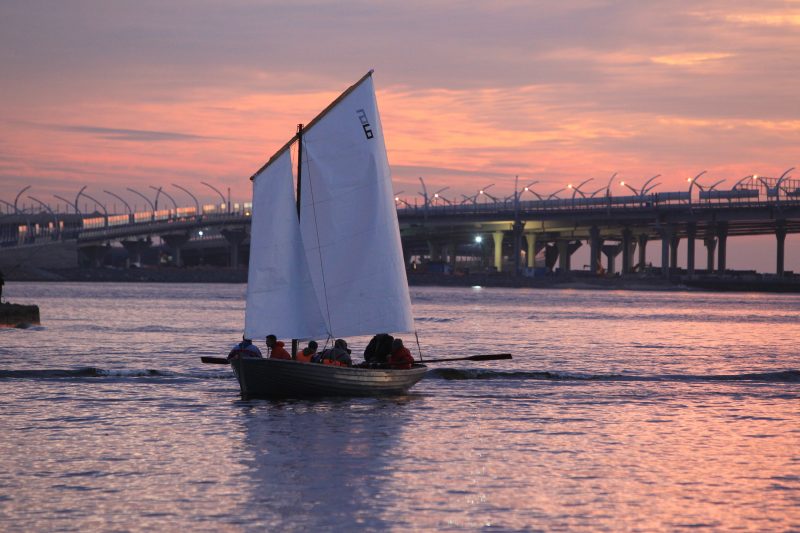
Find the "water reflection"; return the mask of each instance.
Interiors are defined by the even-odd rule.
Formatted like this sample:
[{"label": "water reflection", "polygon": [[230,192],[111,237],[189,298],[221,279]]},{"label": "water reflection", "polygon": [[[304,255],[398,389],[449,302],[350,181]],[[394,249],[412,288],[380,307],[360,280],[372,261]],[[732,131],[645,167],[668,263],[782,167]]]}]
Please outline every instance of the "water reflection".
[{"label": "water reflection", "polygon": [[240,415],[244,430],[243,448],[234,452],[239,454],[249,481],[250,500],[238,512],[246,523],[274,530],[286,530],[288,525],[297,530],[313,531],[349,527],[384,530],[397,523],[396,517],[387,517],[381,510],[387,508],[383,499],[404,497],[386,492],[386,485],[396,469],[394,451],[403,437],[408,415],[407,406],[421,399],[411,395],[392,399],[349,399],[318,401],[264,401],[242,402]]}]

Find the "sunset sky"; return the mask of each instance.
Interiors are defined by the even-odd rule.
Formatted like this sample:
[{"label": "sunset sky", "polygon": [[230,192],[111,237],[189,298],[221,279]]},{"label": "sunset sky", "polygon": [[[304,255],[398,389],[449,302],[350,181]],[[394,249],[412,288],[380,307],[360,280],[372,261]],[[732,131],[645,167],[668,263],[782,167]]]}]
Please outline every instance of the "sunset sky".
[{"label": "sunset sky", "polygon": [[54,204],[53,193],[72,197],[83,184],[97,196],[106,188],[137,202],[125,189],[163,185],[189,205],[190,199],[169,184],[178,183],[210,202],[215,196],[201,181],[232,191],[234,201],[250,198],[249,176],[293,134],[297,123],[308,121],[335,96],[372,67],[396,188],[411,200],[419,190],[419,175],[431,189],[450,187],[444,194],[458,198],[492,182],[499,196],[513,194],[515,174],[524,183],[537,180],[536,191],[545,194],[592,177],[590,191],[604,186],[614,172],[637,187],[653,174],[662,174],[660,191],[686,190],[686,178],[706,169],[708,183],[727,178],[724,187],[751,173],[777,177],[800,160],[800,1],[506,1],[307,1],[201,0],[71,1],[5,0],[0,4],[0,199],[11,201],[22,186],[33,185],[29,193]]}]

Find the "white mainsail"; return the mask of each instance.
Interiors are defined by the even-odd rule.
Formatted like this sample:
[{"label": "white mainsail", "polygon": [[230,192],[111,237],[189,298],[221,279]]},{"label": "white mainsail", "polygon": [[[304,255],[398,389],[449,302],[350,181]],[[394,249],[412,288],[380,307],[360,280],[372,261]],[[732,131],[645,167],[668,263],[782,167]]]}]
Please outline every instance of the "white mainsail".
[{"label": "white mainsail", "polygon": [[249,267],[244,336],[251,339],[262,339],[269,334],[274,334],[279,338],[312,339],[327,337],[328,329],[322,317],[311,280],[301,239],[294,194],[291,154],[288,149],[267,165],[253,179],[253,202]]},{"label": "white mainsail", "polygon": [[368,74],[307,128],[302,137],[301,233],[319,306],[330,336],[368,335],[383,332],[408,332],[414,329],[390,172],[372,78]]}]

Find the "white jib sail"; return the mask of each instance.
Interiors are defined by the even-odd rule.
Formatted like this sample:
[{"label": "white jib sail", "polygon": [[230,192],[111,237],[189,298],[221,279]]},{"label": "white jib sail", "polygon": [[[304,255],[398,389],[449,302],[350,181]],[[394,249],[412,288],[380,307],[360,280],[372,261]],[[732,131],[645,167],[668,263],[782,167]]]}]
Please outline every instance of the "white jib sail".
[{"label": "white jib sail", "polygon": [[327,328],[321,314],[311,280],[301,239],[294,192],[290,151],[286,150],[282,155],[259,173],[253,180],[253,202],[249,267],[244,336],[251,339],[262,339],[269,334],[274,334],[279,338],[314,339],[327,337]]},{"label": "white jib sail", "polygon": [[301,229],[312,278],[322,313],[332,336],[368,335],[383,332],[410,332],[414,328],[388,160],[371,75],[304,133],[301,196]]}]

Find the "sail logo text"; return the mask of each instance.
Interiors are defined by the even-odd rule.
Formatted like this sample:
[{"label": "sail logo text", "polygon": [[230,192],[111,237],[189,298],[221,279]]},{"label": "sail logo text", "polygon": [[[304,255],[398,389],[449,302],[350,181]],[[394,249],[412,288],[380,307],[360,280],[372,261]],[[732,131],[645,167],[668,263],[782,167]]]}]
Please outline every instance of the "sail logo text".
[{"label": "sail logo text", "polygon": [[367,139],[372,139],[374,136],[372,131],[364,109],[357,109],[357,115],[361,123],[365,133]]}]

